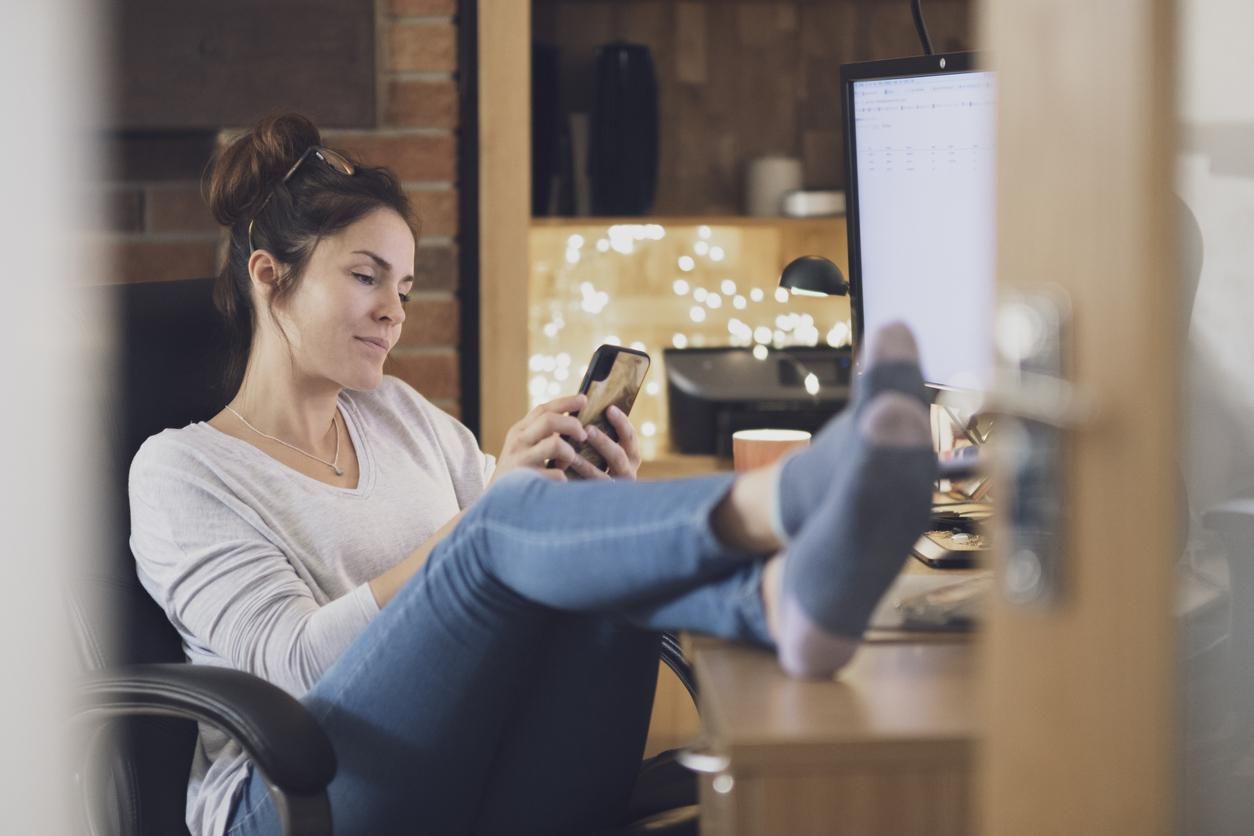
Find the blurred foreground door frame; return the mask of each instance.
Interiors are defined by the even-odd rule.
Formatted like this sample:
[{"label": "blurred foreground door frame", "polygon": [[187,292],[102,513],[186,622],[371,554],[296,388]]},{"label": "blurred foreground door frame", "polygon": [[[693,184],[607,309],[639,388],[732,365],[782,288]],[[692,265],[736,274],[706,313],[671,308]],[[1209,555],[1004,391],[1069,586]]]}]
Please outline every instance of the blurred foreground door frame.
[{"label": "blurred foreground door frame", "polygon": [[1074,308],[1067,348],[1071,381],[1094,398],[1096,413],[1069,434],[1062,488],[1068,511],[1064,592],[1055,607],[1017,607],[998,595],[982,644],[985,741],[981,766],[981,831],[989,836],[1008,834],[1165,834],[1174,830],[1175,689],[1172,621],[1176,423],[1175,251],[1171,197],[1174,177],[1175,0],[984,0],[980,10],[980,40],[998,77],[998,277],[1004,290],[1063,286]]}]

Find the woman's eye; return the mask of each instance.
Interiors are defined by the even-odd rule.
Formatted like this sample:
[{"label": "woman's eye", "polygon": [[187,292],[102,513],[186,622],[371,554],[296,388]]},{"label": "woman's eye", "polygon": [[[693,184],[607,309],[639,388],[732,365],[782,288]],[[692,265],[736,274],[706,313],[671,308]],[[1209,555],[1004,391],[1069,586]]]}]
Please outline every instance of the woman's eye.
[{"label": "woman's eye", "polygon": [[411,298],[411,293],[400,293],[399,297],[402,304],[408,304]]},{"label": "woman's eye", "polygon": [[367,285],[373,285],[375,282],[375,278],[373,275],[357,273],[355,272],[351,274],[361,283]]}]

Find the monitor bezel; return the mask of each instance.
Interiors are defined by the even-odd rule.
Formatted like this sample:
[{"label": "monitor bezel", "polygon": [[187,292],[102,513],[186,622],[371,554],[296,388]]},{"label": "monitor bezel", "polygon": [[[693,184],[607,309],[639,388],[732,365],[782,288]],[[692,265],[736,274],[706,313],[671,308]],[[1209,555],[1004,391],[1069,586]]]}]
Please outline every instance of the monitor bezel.
[{"label": "monitor bezel", "polygon": [[[974,52],[949,53],[842,64],[840,70],[845,149],[847,195],[846,212],[849,295],[852,319],[851,336],[855,357],[861,353],[864,325],[862,301],[862,269],[861,265],[856,136],[852,89],[854,82],[892,78],[947,75],[982,70],[977,61],[978,54]],[[932,388],[954,391],[953,387],[928,381],[927,385]]]}]

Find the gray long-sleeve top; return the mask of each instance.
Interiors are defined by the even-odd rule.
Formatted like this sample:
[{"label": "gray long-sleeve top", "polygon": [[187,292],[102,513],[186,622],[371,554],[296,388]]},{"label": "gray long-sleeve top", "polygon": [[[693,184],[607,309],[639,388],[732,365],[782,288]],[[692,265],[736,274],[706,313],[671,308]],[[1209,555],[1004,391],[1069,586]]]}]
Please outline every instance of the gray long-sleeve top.
[{"label": "gray long-sleeve top", "polygon": [[[351,490],[327,485],[285,466],[250,444],[200,422],[148,438],[133,460],[130,473],[131,545],[141,581],[180,633],[189,662],[229,667],[255,674],[300,698],[361,632],[379,610],[367,583],[405,557],[484,491],[495,461],[480,451],[471,432],[404,383],[388,376],[376,390],[342,393],[338,402],[360,463],[359,485]],[[203,725],[189,783],[187,822],[193,836],[224,833],[232,802],[247,774],[247,759],[237,743]]]}]

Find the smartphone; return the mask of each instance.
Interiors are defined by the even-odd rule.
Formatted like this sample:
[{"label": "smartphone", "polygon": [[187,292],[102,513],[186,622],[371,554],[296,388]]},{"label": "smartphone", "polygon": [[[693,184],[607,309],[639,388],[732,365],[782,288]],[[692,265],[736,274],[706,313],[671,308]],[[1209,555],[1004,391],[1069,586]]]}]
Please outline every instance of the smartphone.
[{"label": "smartphone", "polygon": [[[587,403],[577,416],[583,426],[594,426],[616,441],[618,437],[605,412],[612,405],[618,407],[625,415],[629,415],[638,393],[642,387],[651,362],[649,355],[645,352],[619,346],[601,345],[594,352],[578,392],[587,396]],[[587,442],[575,444],[576,453],[604,472],[608,465],[598,451]],[[574,477],[575,472],[568,469],[567,474]]]}]

